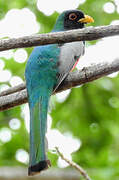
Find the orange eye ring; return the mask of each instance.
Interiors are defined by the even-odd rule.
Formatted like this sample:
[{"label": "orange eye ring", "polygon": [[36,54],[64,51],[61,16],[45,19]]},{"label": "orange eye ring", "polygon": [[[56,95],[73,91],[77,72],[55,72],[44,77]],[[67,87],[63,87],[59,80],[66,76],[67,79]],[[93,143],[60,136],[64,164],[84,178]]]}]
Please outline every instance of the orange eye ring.
[{"label": "orange eye ring", "polygon": [[77,17],[78,16],[74,13],[71,13],[69,16],[70,21],[71,20],[75,20]]}]

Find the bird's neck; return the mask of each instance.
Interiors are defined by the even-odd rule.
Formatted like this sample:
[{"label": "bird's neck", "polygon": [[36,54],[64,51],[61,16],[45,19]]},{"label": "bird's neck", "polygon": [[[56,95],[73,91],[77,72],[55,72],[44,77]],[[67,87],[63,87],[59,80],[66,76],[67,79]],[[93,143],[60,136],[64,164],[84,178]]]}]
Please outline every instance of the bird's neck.
[{"label": "bird's neck", "polygon": [[64,31],[64,27],[62,25],[62,21],[60,25],[60,23],[56,24],[55,25],[52,31],[53,32],[55,32]]},{"label": "bird's neck", "polygon": [[61,16],[59,16],[53,29],[52,32],[65,31],[64,26],[64,14]]}]

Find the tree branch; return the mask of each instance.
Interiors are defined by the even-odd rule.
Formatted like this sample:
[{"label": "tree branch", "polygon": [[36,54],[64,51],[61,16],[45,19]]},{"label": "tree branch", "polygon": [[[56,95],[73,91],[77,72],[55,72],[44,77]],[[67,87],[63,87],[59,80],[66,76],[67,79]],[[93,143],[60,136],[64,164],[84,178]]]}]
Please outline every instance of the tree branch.
[{"label": "tree branch", "polygon": [[8,89],[1,92],[0,93],[0,97],[3,96],[11,94],[17,92],[26,88],[26,84],[24,83],[21,84],[14,87],[8,88]]},{"label": "tree branch", "polygon": [[110,25],[108,26],[90,27],[85,28],[83,29],[73,30],[62,32],[53,33],[41,34],[29,36],[27,36],[19,38],[4,39],[0,40],[0,51],[1,51],[18,48],[29,47],[35,46],[48,44],[63,43],[76,41],[80,41],[89,40],[87,41],[96,40],[105,37],[117,35],[119,35],[119,25]]},{"label": "tree branch", "polygon": [[27,174],[27,168],[22,166],[1,166],[0,169],[0,180],[80,180],[80,177],[78,172],[74,169],[71,170],[71,169],[49,168],[48,170],[41,173],[36,176],[33,176],[29,178]]},{"label": "tree branch", "polygon": [[[68,77],[66,78],[58,88],[55,93],[57,93],[70,88],[92,81],[107,75],[111,74],[111,73],[119,71],[119,59],[117,59],[110,63],[104,63],[90,66],[82,69],[82,70],[69,73]],[[13,107],[16,106],[20,105],[27,102],[27,93],[25,88],[25,84],[24,84],[11,88],[4,92],[0,93],[0,111],[2,111]]]}]

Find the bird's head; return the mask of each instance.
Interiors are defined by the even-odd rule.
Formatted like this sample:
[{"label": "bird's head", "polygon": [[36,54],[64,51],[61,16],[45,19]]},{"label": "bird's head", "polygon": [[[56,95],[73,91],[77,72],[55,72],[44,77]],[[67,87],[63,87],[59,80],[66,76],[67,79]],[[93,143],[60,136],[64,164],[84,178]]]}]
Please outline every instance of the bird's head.
[{"label": "bird's head", "polygon": [[76,29],[80,29],[84,27],[84,23],[85,24],[89,23],[94,22],[93,18],[87,15],[83,15],[85,14],[81,11],[77,10],[67,10],[69,11],[65,11],[59,15],[59,16],[54,27],[53,31],[62,31]]}]

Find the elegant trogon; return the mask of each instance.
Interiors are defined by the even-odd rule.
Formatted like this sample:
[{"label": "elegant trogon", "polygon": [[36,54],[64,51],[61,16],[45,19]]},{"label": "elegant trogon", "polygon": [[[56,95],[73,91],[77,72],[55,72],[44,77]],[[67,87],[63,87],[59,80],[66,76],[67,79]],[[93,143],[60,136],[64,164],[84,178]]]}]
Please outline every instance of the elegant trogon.
[{"label": "elegant trogon", "polygon": [[[78,42],[73,42],[61,44],[42,45],[42,46],[35,47],[30,56],[27,63],[25,73],[26,83],[30,113],[30,158],[28,174],[33,175],[43,170],[48,168],[50,166],[50,162],[47,158],[46,153],[46,147],[47,145],[45,136],[47,127],[47,115],[49,100],[54,90],[56,90],[60,84],[65,78],[68,74],[75,66],[80,56],[84,55],[84,49],[85,43],[82,41],[76,41]],[[60,14],[56,22],[52,32],[56,32],[76,29],[80,29],[84,28],[84,24],[93,22],[93,18],[85,14],[81,11],[77,10],[68,10]]]}]

